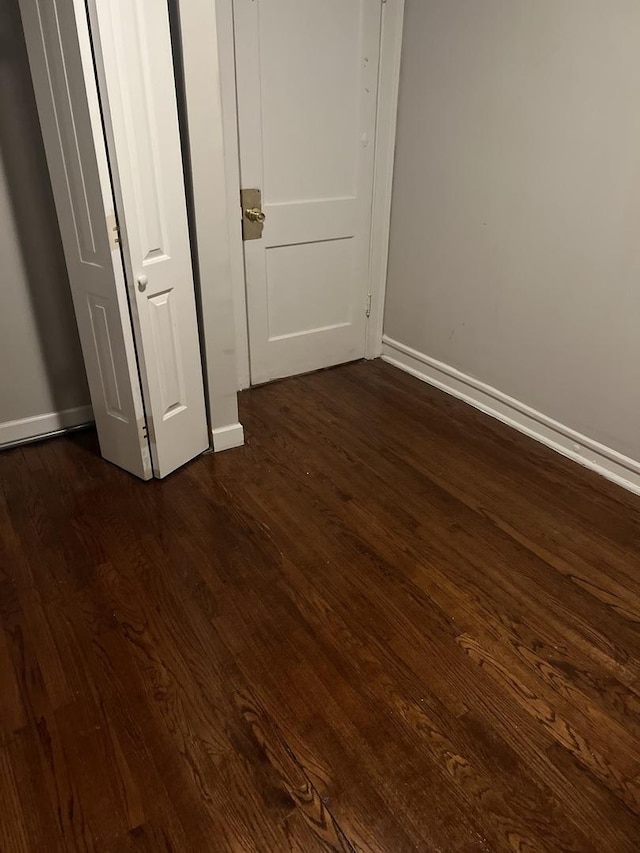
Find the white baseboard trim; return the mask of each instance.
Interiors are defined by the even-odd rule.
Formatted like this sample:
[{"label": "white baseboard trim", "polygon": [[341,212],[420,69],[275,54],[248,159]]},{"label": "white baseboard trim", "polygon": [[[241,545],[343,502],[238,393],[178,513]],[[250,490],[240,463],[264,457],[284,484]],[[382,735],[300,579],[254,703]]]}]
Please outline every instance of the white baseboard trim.
[{"label": "white baseboard trim", "polygon": [[53,412],[22,419],[8,421],[0,424],[0,446],[13,444],[52,434],[81,425],[93,422],[93,414],[91,406],[87,405],[57,412]]},{"label": "white baseboard trim", "polygon": [[558,422],[494,388],[422,353],[385,336],[383,336],[382,359],[425,382],[465,402],[547,446],[559,453],[636,494],[640,494],[640,463]]},{"label": "white baseboard trim", "polygon": [[212,430],[213,445],[214,452],[219,452],[244,445],[244,433],[243,426],[239,423],[215,429]]}]

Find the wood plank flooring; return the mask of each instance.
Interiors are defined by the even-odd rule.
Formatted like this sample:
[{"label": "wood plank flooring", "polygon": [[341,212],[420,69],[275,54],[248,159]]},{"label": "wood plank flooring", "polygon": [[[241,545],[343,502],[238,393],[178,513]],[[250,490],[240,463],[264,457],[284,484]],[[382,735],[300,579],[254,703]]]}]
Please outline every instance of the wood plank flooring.
[{"label": "wood plank flooring", "polygon": [[360,363],[255,389],[242,395],[240,409],[248,440],[246,448],[202,457],[164,482],[141,483],[98,459],[94,435],[86,433],[0,453],[0,851],[39,851],[406,851],[574,851],[578,853],[638,853],[640,843],[640,500],[469,408],[380,362]]}]

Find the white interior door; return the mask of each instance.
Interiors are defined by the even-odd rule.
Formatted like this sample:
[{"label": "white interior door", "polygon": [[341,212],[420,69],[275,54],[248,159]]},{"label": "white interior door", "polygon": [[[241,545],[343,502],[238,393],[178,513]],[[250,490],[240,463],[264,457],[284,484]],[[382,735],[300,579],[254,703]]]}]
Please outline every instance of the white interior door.
[{"label": "white interior door", "polygon": [[381,0],[234,0],[241,178],[243,189],[260,189],[265,220],[262,238],[244,241],[252,382],[258,383],[364,357],[368,305],[368,277],[381,17]]},{"label": "white interior door", "polygon": [[180,140],[167,0],[88,0],[94,51],[118,210],[126,273],[131,289],[132,314],[138,352],[155,476],[164,476],[209,446]]},{"label": "white interior door", "polygon": [[47,158],[102,456],[145,480],[153,475],[120,250],[116,241],[116,222],[84,4],[83,0],[19,0]]},{"label": "white interior door", "polygon": [[[166,0],[93,0],[90,25],[84,0],[20,0],[34,83],[101,447],[104,457],[142,477],[164,476],[208,447],[208,438],[169,28]],[[121,243],[115,242],[114,192]]]}]

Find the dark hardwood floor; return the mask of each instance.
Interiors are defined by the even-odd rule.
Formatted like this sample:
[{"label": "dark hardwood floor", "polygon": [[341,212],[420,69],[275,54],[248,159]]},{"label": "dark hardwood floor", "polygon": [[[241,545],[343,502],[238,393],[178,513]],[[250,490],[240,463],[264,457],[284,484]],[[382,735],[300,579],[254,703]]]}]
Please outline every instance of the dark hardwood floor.
[{"label": "dark hardwood floor", "polygon": [[91,432],[0,453],[0,850],[5,851],[384,851],[573,851],[597,853],[640,851],[640,500],[469,408],[380,362],[361,363],[264,387],[241,395],[247,447],[199,459],[164,482],[143,484],[99,459]]}]

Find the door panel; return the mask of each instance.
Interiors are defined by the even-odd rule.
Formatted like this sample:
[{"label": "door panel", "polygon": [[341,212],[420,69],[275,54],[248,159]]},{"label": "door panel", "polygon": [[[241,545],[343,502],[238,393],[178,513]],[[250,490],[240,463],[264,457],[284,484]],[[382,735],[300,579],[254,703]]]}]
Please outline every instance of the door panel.
[{"label": "door panel", "polygon": [[256,383],[364,357],[367,311],[367,291],[381,13],[380,0],[234,0],[241,174],[242,187],[261,189],[266,220],[262,239],[245,242],[245,251],[252,382]]},{"label": "door panel", "polygon": [[[339,240],[308,242],[268,249],[266,253],[266,265],[268,290],[268,328],[269,340],[275,341],[302,334],[317,328],[331,329],[348,324],[350,316],[349,291],[340,284],[344,271],[354,264],[353,239],[337,239]],[[301,269],[306,269],[305,290],[305,300],[298,299],[298,274]]]},{"label": "door panel", "polygon": [[138,350],[145,396],[154,472],[161,477],[209,447],[191,257],[167,6],[166,0],[89,0],[96,60],[109,147],[113,151],[112,168],[121,220],[125,264],[132,287],[133,321],[141,345]]},{"label": "door panel", "polygon": [[91,53],[85,7],[82,0],[21,0],[21,9],[32,75],[82,348],[102,456],[145,480],[152,476],[148,442],[121,256],[115,237],[115,216]]},{"label": "door panel", "polygon": [[184,379],[182,374],[179,342],[177,338],[177,325],[173,309],[172,291],[168,291],[149,298],[149,315],[155,350],[158,359],[156,364],[160,391],[160,404],[159,409],[164,419],[185,406],[186,395]]},{"label": "door panel", "polygon": [[[264,162],[264,190],[272,204],[308,199],[354,197],[357,191],[358,153],[354,141],[358,133],[360,97],[360,56],[363,3],[357,0],[332,0],[321,2],[289,0],[253,4],[258,7],[258,35],[261,54],[261,99],[267,107],[262,114]],[[375,11],[379,16],[379,5],[375,4]]]}]

